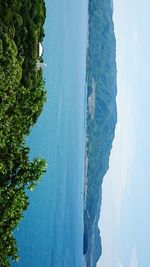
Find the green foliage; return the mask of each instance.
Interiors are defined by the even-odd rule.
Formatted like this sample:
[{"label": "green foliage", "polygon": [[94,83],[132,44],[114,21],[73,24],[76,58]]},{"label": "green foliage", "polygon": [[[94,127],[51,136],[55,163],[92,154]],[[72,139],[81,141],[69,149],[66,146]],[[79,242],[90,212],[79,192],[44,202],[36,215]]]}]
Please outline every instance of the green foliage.
[{"label": "green foliage", "polygon": [[46,162],[40,158],[34,158],[31,162],[29,159],[29,149],[25,143],[26,136],[30,133],[30,129],[36,122],[42,110],[44,102],[46,101],[46,94],[44,85],[42,70],[36,70],[36,62],[38,58],[37,51],[37,44],[42,41],[44,35],[43,26],[45,18],[45,6],[43,0],[26,1],[18,0],[1,0],[0,3],[0,267],[5,267],[10,266],[10,260],[17,261],[19,260],[17,245],[13,233],[19,222],[23,217],[23,212],[28,208],[28,198],[26,194],[27,189],[32,191],[39,181],[41,177],[46,171]]}]

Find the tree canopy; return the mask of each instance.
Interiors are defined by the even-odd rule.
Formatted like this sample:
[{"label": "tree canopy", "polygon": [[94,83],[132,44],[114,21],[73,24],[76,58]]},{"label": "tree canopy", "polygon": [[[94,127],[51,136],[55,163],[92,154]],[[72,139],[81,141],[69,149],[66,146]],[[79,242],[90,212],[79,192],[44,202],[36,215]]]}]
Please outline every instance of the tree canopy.
[{"label": "tree canopy", "polygon": [[27,189],[33,190],[46,170],[46,163],[44,159],[40,158],[35,158],[31,161],[29,157],[30,150],[25,143],[26,136],[29,135],[31,127],[35,124],[43,108],[44,103],[46,100],[46,94],[42,70],[37,70],[36,65],[38,58],[37,46],[39,42],[42,42],[44,35],[43,25],[45,20],[46,12],[44,1],[42,0],[25,1],[21,0],[1,0],[0,3],[0,267],[5,267],[10,266],[10,260],[19,261],[18,248],[13,233],[19,222],[23,217],[23,212],[27,209],[29,202],[28,198],[26,194]]}]

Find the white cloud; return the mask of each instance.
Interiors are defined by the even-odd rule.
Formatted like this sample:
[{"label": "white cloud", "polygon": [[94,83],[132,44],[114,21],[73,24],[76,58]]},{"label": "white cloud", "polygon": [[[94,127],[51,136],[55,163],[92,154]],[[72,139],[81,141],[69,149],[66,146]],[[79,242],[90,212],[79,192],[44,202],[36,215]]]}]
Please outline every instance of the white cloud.
[{"label": "white cloud", "polygon": [[[138,260],[137,249],[136,245],[135,245],[132,250],[131,253],[131,257],[129,265],[129,267],[138,267]],[[124,266],[120,261],[117,266],[118,267],[124,267]]]},{"label": "white cloud", "polygon": [[[126,83],[126,87],[122,85],[122,87],[117,97],[118,107],[118,123],[116,129],[116,136],[114,141],[110,159],[110,168],[104,180],[104,191],[107,185],[108,188],[111,180],[112,184],[111,191],[112,189],[114,207],[115,217],[117,221],[118,226],[120,225],[120,221],[122,212],[122,207],[125,200],[131,192],[132,183],[131,176],[135,155],[136,145],[136,137],[135,130],[134,113],[135,111],[133,105],[134,101],[131,93],[132,85]],[[109,175],[109,180],[108,178]]]},{"label": "white cloud", "polygon": [[[115,243],[116,234],[120,226],[124,203],[128,197],[132,192],[132,172],[136,149],[136,137],[135,128],[136,128],[134,119],[135,117],[134,113],[136,112],[135,107],[133,105],[132,86],[129,82],[125,85],[122,85],[119,92],[117,97],[118,107],[118,121],[116,129],[116,135],[111,153],[110,160],[110,167],[104,179],[103,186],[103,194],[101,216],[99,224],[101,231],[102,240],[103,254],[100,264],[97,266],[103,266],[124,267],[120,261],[118,264],[118,259],[114,260],[114,256],[117,253],[116,242]],[[111,253],[113,256],[113,258],[111,258]]]},{"label": "white cloud", "polygon": [[132,43],[134,50],[137,46],[139,41],[139,32],[137,27],[136,26],[133,32]]},{"label": "white cloud", "polygon": [[135,246],[132,251],[130,263],[129,267],[138,267],[138,259],[137,250],[136,246]]},{"label": "white cloud", "polygon": [[[132,252],[131,253],[131,257],[129,265],[129,267],[138,267],[138,259],[137,250],[136,246],[134,246]],[[122,263],[120,262],[119,262],[117,267],[124,267]]]},{"label": "white cloud", "polygon": [[135,163],[136,149],[136,122],[135,118],[137,117],[136,90],[137,58],[138,60],[137,54],[138,52],[136,48],[139,46],[139,34],[134,14],[136,0],[130,0],[124,1],[114,0],[114,13],[115,29],[117,44],[116,54],[117,58],[117,73],[118,93],[117,97],[118,121],[116,129],[116,136],[114,141],[110,159],[110,168],[104,179],[103,188],[103,202],[101,214],[100,225],[102,239],[103,255],[98,266],[104,267],[106,266],[119,267],[137,267],[136,257],[132,255],[130,265],[128,266],[124,266],[121,261],[121,258],[119,263],[118,261],[118,234],[120,230],[120,223],[124,207],[124,203],[133,190],[132,179],[132,175],[134,171],[133,167]]}]

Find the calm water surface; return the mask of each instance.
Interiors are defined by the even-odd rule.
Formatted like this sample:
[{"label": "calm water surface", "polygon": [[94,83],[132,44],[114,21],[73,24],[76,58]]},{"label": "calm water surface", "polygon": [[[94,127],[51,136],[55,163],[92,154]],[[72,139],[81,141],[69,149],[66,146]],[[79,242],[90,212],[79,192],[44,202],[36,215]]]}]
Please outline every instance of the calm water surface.
[{"label": "calm water surface", "polygon": [[20,249],[21,261],[19,263],[11,266],[29,267],[78,267],[83,266],[82,248],[83,232],[83,195],[84,163],[84,145],[85,141],[84,128],[85,92],[85,66],[86,56],[88,9],[88,0],[47,0],[47,18],[45,26],[44,54],[45,60],[48,66],[44,69],[45,74],[46,86],[48,93],[48,99],[43,112],[37,124],[33,130],[27,142],[31,148],[31,158],[38,155],[44,157],[48,163],[48,168],[47,173],[40,184],[33,193],[30,194],[30,206],[16,233],[17,238]]}]

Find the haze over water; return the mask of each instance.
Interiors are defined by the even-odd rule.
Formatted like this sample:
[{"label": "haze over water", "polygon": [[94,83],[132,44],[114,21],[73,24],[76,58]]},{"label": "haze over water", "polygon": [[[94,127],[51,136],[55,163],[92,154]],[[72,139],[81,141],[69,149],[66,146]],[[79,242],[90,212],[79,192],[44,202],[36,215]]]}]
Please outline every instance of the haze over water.
[{"label": "haze over water", "polygon": [[48,163],[47,173],[33,193],[30,194],[30,205],[28,210],[16,233],[18,243],[20,250],[21,261],[17,264],[11,265],[25,267],[29,266],[36,267],[79,267],[83,266],[83,196],[84,170],[85,127],[84,123],[85,103],[85,80],[88,13],[88,1],[80,0],[61,0],[50,1],[46,0],[47,16],[45,27],[44,52],[44,59],[47,66],[44,71],[47,91],[47,102],[45,105],[44,110],[38,122],[27,141],[31,149],[31,157],[38,155],[46,159]]}]

